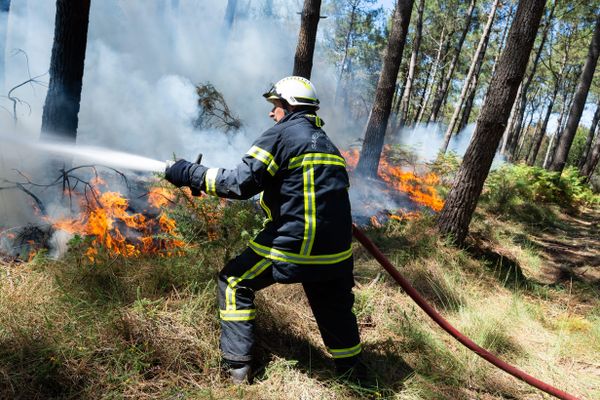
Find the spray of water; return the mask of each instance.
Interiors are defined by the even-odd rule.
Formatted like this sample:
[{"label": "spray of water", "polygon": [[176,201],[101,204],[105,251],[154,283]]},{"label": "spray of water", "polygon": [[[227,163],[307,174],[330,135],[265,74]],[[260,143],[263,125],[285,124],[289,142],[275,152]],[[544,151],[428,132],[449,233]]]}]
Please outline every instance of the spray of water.
[{"label": "spray of water", "polygon": [[27,141],[12,137],[4,136],[0,136],[1,141],[6,145],[17,145],[22,148],[26,148],[35,151],[35,150],[56,155],[70,157],[86,162],[103,165],[117,169],[123,169],[152,172],[161,172],[165,170],[166,164],[165,162],[141,156],[99,147],[52,143],[48,143],[33,141]]}]

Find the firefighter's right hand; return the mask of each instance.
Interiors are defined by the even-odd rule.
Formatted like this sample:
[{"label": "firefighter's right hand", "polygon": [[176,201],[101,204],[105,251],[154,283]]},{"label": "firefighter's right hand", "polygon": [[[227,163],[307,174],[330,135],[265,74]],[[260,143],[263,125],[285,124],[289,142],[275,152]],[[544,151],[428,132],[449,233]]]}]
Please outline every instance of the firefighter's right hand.
[{"label": "firefighter's right hand", "polygon": [[190,170],[192,166],[197,165],[183,159],[179,159],[173,164],[167,163],[165,174],[165,179],[174,185],[178,187],[185,186],[189,186],[191,182],[191,172]]}]

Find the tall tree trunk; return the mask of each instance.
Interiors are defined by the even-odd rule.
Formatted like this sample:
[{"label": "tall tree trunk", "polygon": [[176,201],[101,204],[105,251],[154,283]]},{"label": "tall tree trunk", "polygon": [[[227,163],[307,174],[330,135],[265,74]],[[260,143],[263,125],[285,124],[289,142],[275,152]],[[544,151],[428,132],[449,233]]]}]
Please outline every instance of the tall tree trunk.
[{"label": "tall tree trunk", "polygon": [[[496,54],[494,58],[493,65],[490,75],[490,77],[494,75],[501,55],[505,45],[509,28],[511,24],[512,19],[514,15],[515,7],[512,5],[510,5],[510,9],[508,14],[505,18],[506,20],[503,29],[499,46]],[[487,98],[487,89],[486,93],[483,99],[482,104],[484,103]],[[517,94],[518,99],[519,94]]]},{"label": "tall tree trunk", "polygon": [[600,97],[599,97],[594,115],[592,121],[591,125],[586,141],[582,155],[578,167],[581,170],[586,161],[593,142],[595,131],[597,126],[600,119]]},{"label": "tall tree trunk", "polygon": [[467,126],[476,93],[476,84],[475,79],[471,83],[467,93],[469,93],[464,106],[460,121],[456,130],[457,134],[458,134]]},{"label": "tall tree trunk", "polygon": [[63,141],[75,142],[77,134],[78,121],[87,39],[89,16],[90,0],[57,0],[54,39],[50,67],[50,80],[42,117],[42,137],[57,139]]},{"label": "tall tree trunk", "polygon": [[530,85],[536,73],[537,67],[541,59],[541,56],[549,33],[553,22],[554,12],[558,0],[554,0],[552,6],[549,11],[545,26],[542,32],[540,43],[534,58],[531,70],[523,84],[520,94],[519,106],[515,119],[515,123],[508,137],[508,148],[506,154],[510,160],[514,158],[523,122],[525,109],[527,104],[527,97]]},{"label": "tall tree trunk", "polygon": [[565,166],[567,159],[583,110],[592,81],[597,62],[600,52],[600,13],[598,13],[593,37],[589,49],[585,64],[581,73],[579,83],[574,98],[565,130],[561,136],[554,159],[550,167],[551,171],[562,172]]},{"label": "tall tree trunk", "polygon": [[358,172],[368,177],[376,177],[386,129],[390,114],[396,81],[408,30],[413,6],[413,0],[398,0],[392,17],[392,25],[386,49],[381,73],[378,82],[374,101],[365,132],[365,137],[357,167]]},{"label": "tall tree trunk", "polygon": [[237,4],[238,0],[228,0],[225,13],[224,20],[225,33],[228,34],[231,30],[235,19]]},{"label": "tall tree trunk", "polygon": [[433,102],[431,114],[429,118],[429,122],[437,122],[439,117],[439,113],[442,106],[447,95],[448,89],[453,77],[455,69],[458,63],[461,51],[466,37],[469,31],[473,14],[475,8],[476,0],[471,0],[469,6],[465,23],[465,27],[457,44],[454,55],[450,63],[450,65],[445,78],[441,85],[436,92],[436,95]]},{"label": "tall tree trunk", "polygon": [[589,180],[594,172],[600,160],[600,134],[598,134],[596,138],[595,144],[592,148],[590,153],[587,158],[586,161],[580,170],[580,175],[586,177],[586,181]]},{"label": "tall tree trunk", "polygon": [[557,84],[554,89],[543,120],[542,125],[539,130],[537,130],[535,135],[532,140],[532,144],[526,161],[527,165],[531,166],[535,165],[535,161],[536,161],[539,150],[544,137],[547,127],[558,92],[559,85]]},{"label": "tall tree trunk", "polygon": [[429,90],[430,83],[432,76],[433,72],[431,68],[427,68],[425,80],[422,90],[422,94],[419,101],[417,108],[416,108],[414,117],[409,125],[413,126],[417,123],[419,119],[422,114],[422,111],[425,107]]},{"label": "tall tree trunk", "polygon": [[[519,103],[520,95],[523,85],[521,84],[518,89],[516,99],[517,99],[512,106],[507,125],[504,132],[502,139],[502,144],[500,150],[500,154],[505,154],[506,149],[508,144],[508,136],[510,132],[511,132],[515,122],[516,116],[517,111],[520,106]],[[489,92],[489,86],[488,88],[488,94]]]},{"label": "tall tree trunk", "polygon": [[417,66],[417,59],[419,55],[420,45],[422,37],[423,16],[425,0],[420,0],[419,2],[417,16],[417,22],[415,31],[415,35],[409,67],[409,71],[407,77],[404,91],[401,102],[399,127],[403,126],[407,120],[410,107],[410,101],[412,93],[413,82],[415,78]]},{"label": "tall tree trunk", "polygon": [[515,17],[510,29],[507,44],[500,59],[496,74],[491,78],[489,94],[477,121],[477,126],[456,177],[438,219],[437,224],[441,233],[452,236],[457,244],[462,244],[468,232],[469,224],[476,206],[510,113],[512,104],[515,100],[518,87],[523,78],[544,8],[545,0],[520,0]]},{"label": "tall tree trunk", "polygon": [[488,19],[472,61],[463,85],[459,99],[446,131],[443,144],[440,150],[444,154],[446,151],[451,137],[457,124],[459,115],[467,96],[467,91],[470,85],[477,67],[479,58],[483,57],[482,53],[485,54],[485,49],[488,41],[496,11],[500,0],[495,0],[489,14]]},{"label": "tall tree trunk", "polygon": [[0,95],[5,95],[4,87],[5,85],[5,58],[6,44],[8,25],[8,19],[10,8],[11,0],[0,0]]},{"label": "tall tree trunk", "polygon": [[320,17],[321,0],[305,0],[304,7],[302,12],[301,23],[298,42],[295,57],[293,75],[300,76],[310,79],[313,62],[313,57],[315,46],[318,25]]},{"label": "tall tree trunk", "polygon": [[487,35],[487,39],[485,41],[483,49],[480,53],[477,59],[476,64],[475,70],[467,91],[468,95],[464,106],[462,115],[461,120],[456,131],[458,133],[465,128],[468,122],[473,105],[477,90],[478,83],[482,65],[489,41],[490,35]]},{"label": "tall tree trunk", "polygon": [[[532,104],[531,110],[528,116],[529,118],[529,122],[523,125],[519,134],[520,139],[516,149],[513,158],[518,161],[524,145],[526,140],[527,133],[533,124],[533,120],[538,110],[539,104],[535,105]],[[534,136],[535,132],[539,128],[541,117],[538,120],[534,129]]]},{"label": "tall tree trunk", "polygon": [[349,24],[348,33],[347,31],[344,47],[344,54],[341,61],[340,70],[337,82],[336,87],[334,98],[334,105],[337,105],[339,98],[340,91],[342,86],[342,81],[344,73],[346,69],[347,59],[348,61],[349,50],[351,46],[351,42],[352,36],[354,29],[354,25],[356,21],[356,17],[358,5],[358,3],[353,3],[352,5]]},{"label": "tall tree trunk", "polygon": [[[406,79],[397,79],[397,81],[403,81],[403,86],[396,85],[396,89],[394,93],[394,97],[392,103],[392,110],[390,115],[389,126],[389,132],[393,134],[398,131],[401,121],[401,115],[400,115],[402,95],[404,92],[406,81]],[[409,63],[401,63],[400,67],[399,76],[407,77],[408,71]]]},{"label": "tall tree trunk", "polygon": [[563,97],[563,102],[557,123],[557,126],[553,135],[551,138],[551,145],[548,147],[543,166],[546,170],[552,162],[555,152],[556,152],[557,144],[561,136],[564,129],[564,119],[568,110],[571,108],[572,101],[574,96],[567,88]]},{"label": "tall tree trunk", "polygon": [[439,44],[434,63],[433,67],[431,71],[431,80],[429,85],[426,89],[424,97],[422,100],[418,115],[415,122],[419,124],[422,120],[434,86],[436,81],[437,73],[442,62],[443,57],[444,53],[444,45],[450,42],[445,42],[446,32],[446,26],[444,25],[441,32]]}]

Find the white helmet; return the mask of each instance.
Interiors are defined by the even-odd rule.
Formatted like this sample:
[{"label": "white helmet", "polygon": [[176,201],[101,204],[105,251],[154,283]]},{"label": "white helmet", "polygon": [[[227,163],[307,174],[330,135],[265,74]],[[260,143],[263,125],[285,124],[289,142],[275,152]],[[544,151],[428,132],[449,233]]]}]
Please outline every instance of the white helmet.
[{"label": "white helmet", "polygon": [[291,76],[283,78],[279,81],[267,92],[262,95],[270,102],[274,100],[285,100],[290,106],[307,106],[314,107],[317,111],[319,108],[319,101],[313,84],[308,79],[297,76]]}]

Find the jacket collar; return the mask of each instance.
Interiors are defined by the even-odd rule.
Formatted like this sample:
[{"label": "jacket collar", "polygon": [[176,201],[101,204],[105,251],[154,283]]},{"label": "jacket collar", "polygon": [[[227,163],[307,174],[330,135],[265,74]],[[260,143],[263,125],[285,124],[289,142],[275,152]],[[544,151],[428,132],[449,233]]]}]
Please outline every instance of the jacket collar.
[{"label": "jacket collar", "polygon": [[306,110],[302,110],[294,112],[288,114],[278,122],[278,124],[297,119],[303,117],[307,119],[314,125],[319,128],[325,124],[323,120],[313,112]]}]

